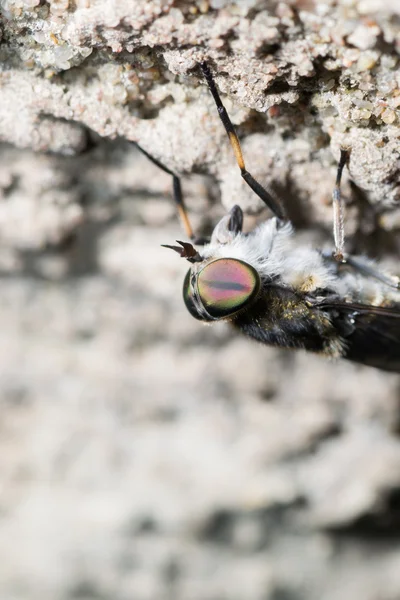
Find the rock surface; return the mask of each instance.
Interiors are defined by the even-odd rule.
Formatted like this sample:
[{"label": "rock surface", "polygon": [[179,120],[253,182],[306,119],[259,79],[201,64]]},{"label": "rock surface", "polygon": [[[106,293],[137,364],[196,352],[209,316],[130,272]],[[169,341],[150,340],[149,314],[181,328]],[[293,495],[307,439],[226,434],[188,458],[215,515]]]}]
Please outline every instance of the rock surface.
[{"label": "rock surface", "polygon": [[205,229],[236,201],[254,215],[260,211],[259,201],[244,187],[212,101],[195,64],[207,58],[242,141],[249,170],[262,181],[279,189],[295,223],[313,243],[329,243],[331,223],[330,197],[339,145],[351,146],[350,175],[357,188],[346,182],[349,246],[392,260],[398,255],[399,200],[400,12],[396,1],[278,2],[176,1],[2,0],[0,63],[0,243],[0,330],[1,470],[0,597],[9,600],[175,599],[193,600],[394,600],[400,597],[400,377],[350,364],[325,362],[320,357],[265,348],[235,335],[223,324],[204,328],[186,313],[180,294],[186,266],[160,246],[182,236],[171,200],[171,180],[122,138],[136,142],[185,177],[184,188],[196,232]]}]

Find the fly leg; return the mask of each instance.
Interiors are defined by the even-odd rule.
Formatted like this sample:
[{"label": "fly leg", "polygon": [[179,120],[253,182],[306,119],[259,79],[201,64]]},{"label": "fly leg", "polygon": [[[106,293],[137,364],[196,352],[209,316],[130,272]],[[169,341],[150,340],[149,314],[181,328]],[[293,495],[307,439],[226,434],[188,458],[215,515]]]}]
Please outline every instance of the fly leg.
[{"label": "fly leg", "polygon": [[334,255],[331,252],[323,251],[321,253],[325,261],[334,261],[337,265],[338,269],[349,267],[361,274],[367,277],[370,277],[396,290],[400,290],[400,277],[386,273],[384,273],[378,269],[379,268],[366,258],[358,256],[346,255],[344,254],[339,264]]},{"label": "fly leg", "polygon": [[341,180],[344,167],[348,161],[349,153],[346,149],[341,149],[340,154],[340,159],[338,165],[335,186],[332,194],[333,212],[333,230],[335,246],[335,250],[333,256],[338,263],[345,262],[344,254],[344,244],[345,240],[344,227],[344,204],[341,192]]},{"label": "fly leg", "polygon": [[370,264],[368,260],[361,257],[346,256],[345,262],[355,270],[363,275],[371,277],[396,290],[400,290],[400,278],[397,276],[387,274],[382,272],[372,264]]},{"label": "fly leg", "polygon": [[349,150],[341,149],[340,158],[338,165],[335,186],[332,194],[333,206],[333,226],[335,245],[335,250],[332,256],[337,262],[348,265],[356,271],[365,276],[373,278],[390,287],[399,290],[400,288],[400,278],[398,277],[383,273],[366,259],[344,254],[344,242],[345,238],[344,231],[344,205],[341,193],[341,180],[344,167],[348,163],[349,154]]},{"label": "fly leg", "polygon": [[184,200],[182,190],[180,179],[176,174],[157,159],[152,156],[137,143],[136,142],[132,142],[152,163],[171,176],[173,181],[173,196],[183,228],[188,238],[195,243],[202,243],[195,235],[191,226]]},{"label": "fly leg", "polygon": [[282,206],[276,195],[272,190],[268,190],[259,183],[254,178],[246,168],[239,140],[237,134],[219,94],[213,77],[207,63],[203,61],[200,66],[205,79],[217,107],[218,113],[227,133],[235,155],[236,161],[241,171],[241,175],[248,185],[275,215],[281,220],[285,221],[286,219]]}]

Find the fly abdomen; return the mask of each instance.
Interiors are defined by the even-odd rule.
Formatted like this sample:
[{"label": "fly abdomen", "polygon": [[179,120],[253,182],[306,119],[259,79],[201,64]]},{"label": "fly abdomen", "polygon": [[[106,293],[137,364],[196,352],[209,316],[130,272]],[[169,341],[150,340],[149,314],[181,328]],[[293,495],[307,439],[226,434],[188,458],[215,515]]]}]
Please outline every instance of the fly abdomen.
[{"label": "fly abdomen", "polygon": [[331,356],[341,356],[343,345],[339,334],[324,311],[315,309],[307,305],[305,301],[289,289],[272,286],[265,286],[262,290],[258,299],[251,307],[241,313],[234,319],[233,324],[244,333],[265,344],[290,348],[301,348],[315,352],[321,352]]}]

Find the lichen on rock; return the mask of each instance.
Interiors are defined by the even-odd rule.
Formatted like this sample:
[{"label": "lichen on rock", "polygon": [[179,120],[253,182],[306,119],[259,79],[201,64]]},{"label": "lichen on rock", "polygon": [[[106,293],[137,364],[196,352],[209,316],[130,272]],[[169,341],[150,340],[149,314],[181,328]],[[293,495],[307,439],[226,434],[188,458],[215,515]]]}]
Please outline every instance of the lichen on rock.
[{"label": "lichen on rock", "polygon": [[171,179],[128,143],[133,140],[180,175],[195,231],[207,230],[236,202],[246,210],[246,227],[269,215],[242,180],[198,62],[207,61],[241,140],[248,168],[261,182],[278,190],[296,227],[308,243],[331,243],[331,196],[340,145],[352,150],[343,185],[349,249],[383,258],[394,267],[398,253],[399,207],[400,15],[397,0],[278,1],[178,0],[0,0],[0,278],[0,392],[2,411],[0,438],[0,479],[3,492],[0,526],[0,596],[12,600],[44,600],[82,598],[286,600],[387,600],[400,597],[399,514],[399,377],[356,365],[265,347],[233,334],[222,324],[204,328],[186,312],[180,295],[186,265],[159,246],[182,237],[171,198]]}]

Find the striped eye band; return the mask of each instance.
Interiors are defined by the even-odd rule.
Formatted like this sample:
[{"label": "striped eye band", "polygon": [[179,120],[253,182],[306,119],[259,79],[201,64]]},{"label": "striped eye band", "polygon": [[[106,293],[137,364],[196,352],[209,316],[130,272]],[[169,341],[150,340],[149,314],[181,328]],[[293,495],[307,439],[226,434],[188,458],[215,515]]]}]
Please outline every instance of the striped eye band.
[{"label": "striped eye band", "polygon": [[[245,262],[235,259],[224,258],[216,260],[206,265],[199,273],[197,277],[197,288],[198,296],[206,312],[213,320],[231,316],[241,310],[255,298],[260,288],[260,278],[256,270]],[[194,314],[193,310],[197,313],[190,288],[188,277],[185,281],[186,296],[185,302],[190,312],[197,318],[205,318],[200,314]]]}]

